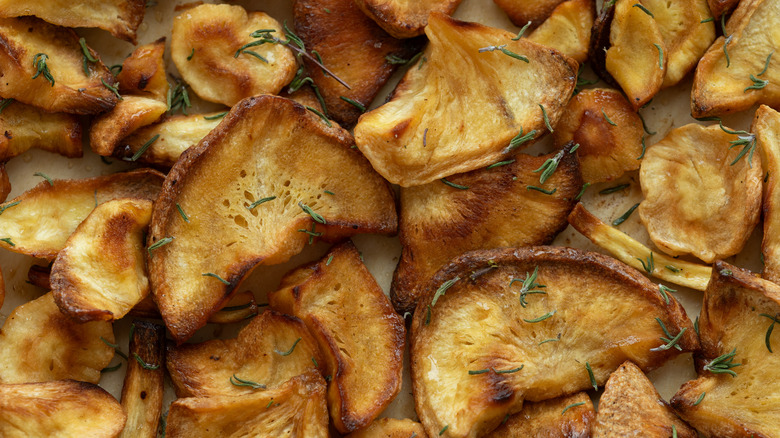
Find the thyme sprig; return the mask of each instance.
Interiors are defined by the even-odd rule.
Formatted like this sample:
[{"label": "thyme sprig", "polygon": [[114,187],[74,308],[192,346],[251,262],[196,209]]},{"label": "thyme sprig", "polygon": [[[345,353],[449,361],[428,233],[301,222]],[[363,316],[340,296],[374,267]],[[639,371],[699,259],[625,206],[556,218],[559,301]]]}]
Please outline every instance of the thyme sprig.
[{"label": "thyme sprig", "polygon": [[169,87],[167,95],[167,100],[168,112],[171,113],[181,110],[184,115],[187,115],[187,108],[192,107],[186,85],[181,80],[177,80],[173,87]]},{"label": "thyme sprig", "polygon": [[48,54],[42,53],[37,53],[33,59],[33,66],[37,72],[31,77],[34,81],[38,76],[43,75],[44,79],[50,82],[50,83],[53,88],[55,81],[48,67],[47,62],[49,58]]},{"label": "thyme sprig", "polygon": [[530,131],[526,134],[523,134],[523,128],[521,127],[520,131],[510,142],[507,148],[507,152],[511,151],[515,149],[524,143],[528,141],[533,139],[537,132],[535,129]]},{"label": "thyme sprig", "polygon": [[230,383],[235,386],[244,387],[250,387],[254,389],[266,389],[266,385],[257,383],[249,380],[242,379],[233,374],[230,378]]},{"label": "thyme sprig", "polygon": [[540,183],[543,184],[550,178],[557,168],[560,162],[564,155],[565,150],[561,149],[553,158],[548,158],[539,168],[533,171],[535,173],[542,172],[539,179]]},{"label": "thyme sprig", "polygon": [[769,81],[767,80],[758,79],[757,77],[750,73],[749,77],[753,83],[754,84],[747,87],[742,91],[745,92],[745,93],[750,90],[759,90],[764,88],[768,85]]},{"label": "thyme sprig", "polygon": [[[665,337],[660,338],[665,344],[661,346],[655,348],[651,348],[650,351],[665,351],[673,347],[680,351],[683,349],[678,345],[679,341],[682,337],[687,329],[688,328],[683,328],[676,336],[670,339]],[[666,333],[666,328],[662,325],[662,326]],[[667,331],[667,336],[671,336],[668,333]]]},{"label": "thyme sprig", "polygon": [[722,374],[724,373],[729,374],[733,377],[737,377],[737,373],[731,369],[743,364],[732,362],[736,354],[736,347],[731,352],[722,355],[714,359],[702,368],[705,370],[715,374]]},{"label": "thyme sprig", "polygon": [[120,94],[118,90],[118,85],[111,85],[106,82],[102,77],[101,81],[105,88],[106,88],[110,91],[116,96],[118,100],[123,100],[123,98]]},{"label": "thyme sprig", "polygon": [[659,284],[659,291],[664,299],[666,304],[668,305],[670,303],[670,299],[668,295],[668,293],[673,293],[678,291],[661,284]]},{"label": "thyme sprig", "polygon": [[515,282],[523,282],[519,293],[519,299],[522,307],[525,308],[527,304],[526,296],[530,294],[546,294],[546,292],[538,289],[546,288],[546,285],[543,285],[537,282],[538,270],[538,266],[536,266],[534,270],[530,275],[526,272],[526,279],[512,279],[509,284],[510,288]]},{"label": "thyme sprig", "polygon": [[152,137],[152,138],[142,145],[139,149],[129,160],[134,162],[135,161],[136,161],[147,151],[149,147],[159,139],[160,135],[161,134],[156,134],[156,135]]},{"label": "thyme sprig", "polygon": [[341,100],[345,101],[346,102],[360,110],[361,112],[365,112],[366,110],[366,106],[350,98],[343,96],[339,96]]},{"label": "thyme sprig", "polygon": [[734,160],[729,165],[734,165],[747,154],[749,167],[752,168],[752,158],[755,152],[757,143],[755,134],[742,130],[731,130],[725,127],[720,119],[717,119],[719,122],[720,129],[729,134],[737,135],[737,140],[731,140],[729,149],[740,146],[743,147]]}]

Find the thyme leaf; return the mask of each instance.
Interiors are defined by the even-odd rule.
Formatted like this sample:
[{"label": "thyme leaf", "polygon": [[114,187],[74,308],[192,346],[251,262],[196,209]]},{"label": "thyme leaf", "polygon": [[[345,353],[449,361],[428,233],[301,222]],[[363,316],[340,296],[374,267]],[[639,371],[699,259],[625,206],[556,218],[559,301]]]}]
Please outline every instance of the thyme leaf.
[{"label": "thyme leaf", "polygon": [[35,174],[34,172],[34,176],[42,177],[43,178],[48,182],[50,186],[53,186],[53,182],[52,178],[51,178],[44,173],[40,172],[36,172]]},{"label": "thyme leaf", "polygon": [[214,120],[222,118],[229,113],[229,111],[225,111],[220,113],[209,116],[204,116],[202,117],[206,120]]},{"label": "thyme leaf", "polygon": [[140,364],[143,369],[148,370],[156,370],[160,368],[160,364],[153,365],[146,362],[136,353],[132,353],[132,354],[135,360]]},{"label": "thyme leaf", "polygon": [[630,187],[630,184],[626,183],[625,184],[621,184],[616,186],[604,189],[600,191],[599,192],[600,195],[605,195],[615,193],[623,190]]},{"label": "thyme leaf", "polygon": [[552,317],[556,312],[556,310],[553,310],[539,317],[533,319],[527,320],[529,319],[524,319],[522,320],[528,323],[537,323],[543,321]]},{"label": "thyme leaf", "polygon": [[148,247],[147,250],[150,257],[151,257],[152,253],[152,251],[157,249],[172,242],[175,239],[172,237],[166,237],[157,241],[153,244]]},{"label": "thyme leaf", "polygon": [[467,190],[471,187],[467,186],[458,184],[451,182],[445,178],[441,178],[441,182],[451,187],[462,190]]},{"label": "thyme leaf", "polygon": [[765,338],[765,343],[767,348],[770,353],[774,353],[771,347],[771,336],[775,323],[780,322],[778,319],[778,315],[773,316],[763,313],[759,315],[770,319],[772,322],[767,330]]},{"label": "thyme leaf", "polygon": [[292,354],[295,349],[297,345],[301,340],[303,338],[299,337],[295,341],[290,349],[284,352],[282,352],[274,348],[274,352],[282,356],[288,356]]},{"label": "thyme leaf", "polygon": [[538,104],[538,105],[541,109],[543,117],[544,122],[546,127],[550,132],[551,133],[555,132],[550,124],[550,121],[547,113],[545,108],[542,104]]},{"label": "thyme leaf", "polygon": [[214,278],[226,285],[230,285],[230,282],[229,282],[217,274],[209,272],[207,273],[200,274],[203,276],[206,276]]},{"label": "thyme leaf", "polygon": [[298,205],[299,205],[304,212],[311,216],[312,219],[316,222],[325,225],[327,224],[327,222],[321,215],[317,213],[310,207],[302,202],[299,201]]},{"label": "thyme leaf", "polygon": [[637,3],[632,6],[638,8],[651,17],[655,18],[654,17],[653,13],[650,11],[644,6],[638,3]]},{"label": "thyme leaf", "polygon": [[188,215],[183,211],[183,209],[179,203],[176,203],[176,207],[180,215],[185,222],[188,223],[190,222]]},{"label": "thyme leaf", "polygon": [[588,373],[591,384],[593,386],[594,390],[598,390],[598,385],[591,367],[589,363],[590,362],[586,362],[586,369]]},{"label": "thyme leaf", "polygon": [[577,402],[579,403],[574,403],[567,406],[562,410],[561,415],[563,416],[569,409],[577,407],[585,404],[585,402]]},{"label": "thyme leaf", "polygon": [[533,190],[538,191],[547,195],[551,195],[555,193],[557,190],[557,188],[551,189],[553,190],[548,190],[537,186],[529,185],[528,184],[527,189],[528,190]]},{"label": "thyme leaf", "polygon": [[152,138],[142,145],[139,149],[130,159],[130,161],[137,161],[148,149],[151,145],[159,139],[160,135],[161,134],[156,134],[156,135],[152,137]]},{"label": "thyme leaf", "polygon": [[360,110],[361,112],[365,112],[366,111],[366,107],[362,104],[352,99],[348,98],[344,96],[339,96],[342,100],[354,106]]},{"label": "thyme leaf", "polygon": [[530,64],[529,58],[506,49],[507,44],[503,45],[493,46],[489,46],[478,49],[478,52],[481,53],[499,51],[506,55],[518,60],[523,61]]},{"label": "thyme leaf", "polygon": [[640,261],[640,264],[641,262],[643,268],[648,274],[652,274],[655,268],[654,265],[654,259],[652,251],[651,250],[650,254],[647,259],[647,263],[643,260],[639,258],[636,259]]},{"label": "thyme leaf", "polygon": [[258,200],[246,207],[248,210],[252,210],[258,206],[262,204],[273,200],[276,199],[276,196],[271,196],[269,197],[265,197]]},{"label": "thyme leaf", "polygon": [[257,383],[249,380],[242,379],[233,374],[230,378],[230,383],[236,386],[245,387],[250,387],[254,389],[266,389],[266,385]]},{"label": "thyme leaf", "polygon": [[618,226],[623,223],[629,218],[639,205],[639,203],[637,203],[630,208],[622,215],[613,221],[612,224],[614,226]]},{"label": "thyme leaf", "polygon": [[613,126],[617,126],[617,124],[610,119],[603,108],[601,110],[603,116],[608,123]]},{"label": "thyme leaf", "polygon": [[516,37],[512,38],[513,41],[517,41],[522,37],[525,32],[530,26],[532,23],[533,22],[529,21],[521,28]]},{"label": "thyme leaf", "polygon": [[546,294],[546,292],[536,289],[546,288],[546,286],[536,282],[539,269],[537,265],[534,270],[530,275],[526,272],[526,279],[512,279],[509,284],[510,288],[515,282],[522,282],[522,286],[519,292],[519,299],[522,307],[525,308],[527,305],[526,296],[530,294]]},{"label": "thyme leaf", "polygon": [[446,291],[453,286],[456,282],[460,280],[460,276],[453,278],[444,282],[440,286],[436,291],[431,302],[430,306],[433,307],[441,296],[445,295]]}]

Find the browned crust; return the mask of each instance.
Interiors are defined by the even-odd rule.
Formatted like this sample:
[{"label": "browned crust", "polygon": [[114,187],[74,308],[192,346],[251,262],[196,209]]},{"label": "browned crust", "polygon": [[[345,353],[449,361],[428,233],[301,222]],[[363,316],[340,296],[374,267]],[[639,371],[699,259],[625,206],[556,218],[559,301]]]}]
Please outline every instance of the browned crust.
[{"label": "browned crust", "polygon": [[[127,363],[128,368],[121,394],[121,403],[123,408],[128,415],[128,422],[120,438],[156,438],[162,409],[164,390],[165,356],[165,326],[141,320],[134,320],[130,329],[131,337],[129,347],[129,354],[130,358]],[[146,364],[146,369],[141,365],[141,361]]]},{"label": "browned crust", "polygon": [[587,393],[580,392],[570,396],[561,397],[540,402],[535,402],[524,403],[523,408],[519,413],[509,416],[506,422],[493,431],[483,437],[488,438],[590,438],[590,432],[593,421],[596,415],[593,404]]},{"label": "browned crust", "polygon": [[[395,0],[355,0],[356,3],[364,13],[391,35],[397,38],[409,38],[422,35],[427,24],[427,14],[414,16]],[[429,4],[435,4],[429,9],[428,13],[439,12],[448,15],[452,14],[461,2],[463,0],[416,0],[419,1],[424,1]]]},{"label": "browned crust", "polygon": [[10,180],[5,168],[5,163],[0,163],[0,202],[4,202],[7,198],[11,191],[11,187]]},{"label": "browned crust", "polygon": [[151,93],[155,98],[164,100],[168,86],[163,58],[166,38],[162,37],[152,43],[138,47],[123,63],[123,67],[117,76],[119,90],[121,94],[128,94],[147,95]]},{"label": "browned crust", "polygon": [[107,30],[114,36],[129,42],[136,46],[137,42],[137,30],[144,18],[146,7],[146,0],[125,0],[124,7],[122,8],[124,13],[124,25],[118,24],[108,29]]},{"label": "browned crust", "polygon": [[494,0],[494,3],[500,7],[509,17],[513,24],[517,26],[525,26],[527,22],[531,22],[531,26],[535,28],[551,15],[554,9],[565,0]]},{"label": "browned crust", "polygon": [[591,35],[588,58],[593,69],[601,79],[614,88],[621,88],[618,83],[606,69],[606,51],[611,47],[610,38],[611,28],[615,13],[615,9],[614,2],[605,3],[605,6],[597,16],[591,31]]}]

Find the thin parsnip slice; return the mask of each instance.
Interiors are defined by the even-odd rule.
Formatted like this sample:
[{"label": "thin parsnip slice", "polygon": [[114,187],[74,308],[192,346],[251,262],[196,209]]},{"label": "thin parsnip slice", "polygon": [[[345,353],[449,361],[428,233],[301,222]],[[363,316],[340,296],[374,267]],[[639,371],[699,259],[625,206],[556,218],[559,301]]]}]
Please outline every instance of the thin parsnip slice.
[{"label": "thin parsnip slice", "polygon": [[164,391],[165,354],[165,326],[135,319],[131,327],[130,336],[128,368],[125,377],[121,395],[121,405],[127,415],[127,422],[119,438],[156,438],[162,411]]}]

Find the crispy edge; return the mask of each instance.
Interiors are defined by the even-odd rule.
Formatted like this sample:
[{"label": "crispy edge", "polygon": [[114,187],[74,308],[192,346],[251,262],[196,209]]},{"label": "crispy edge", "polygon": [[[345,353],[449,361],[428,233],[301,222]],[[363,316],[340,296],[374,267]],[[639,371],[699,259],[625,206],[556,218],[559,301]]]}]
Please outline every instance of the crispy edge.
[{"label": "crispy edge", "polygon": [[130,331],[129,359],[127,363],[128,368],[125,377],[121,395],[121,404],[127,415],[128,420],[120,438],[156,438],[162,411],[164,388],[165,327],[161,325],[134,319]]}]

